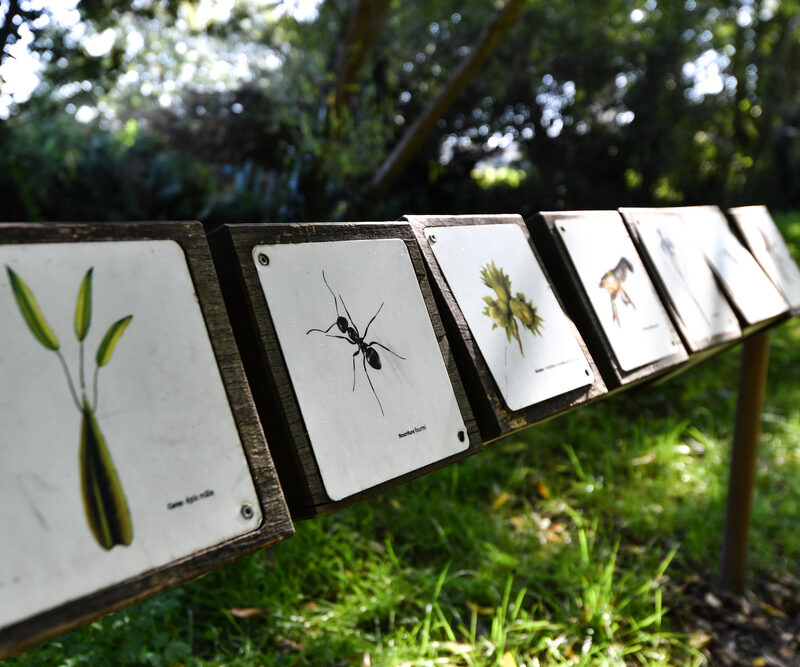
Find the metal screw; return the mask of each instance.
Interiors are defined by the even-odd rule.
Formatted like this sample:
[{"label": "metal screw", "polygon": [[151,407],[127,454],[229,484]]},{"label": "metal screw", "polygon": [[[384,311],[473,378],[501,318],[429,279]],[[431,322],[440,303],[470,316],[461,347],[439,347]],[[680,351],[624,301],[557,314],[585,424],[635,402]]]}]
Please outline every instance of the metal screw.
[{"label": "metal screw", "polygon": [[248,503],[244,503],[241,507],[240,512],[242,517],[248,520],[253,518],[255,514],[254,509],[252,505]]},{"label": "metal screw", "polygon": [[429,236],[429,241],[431,244],[435,244],[437,241],[436,236],[432,234],[432,235]]},{"label": "metal screw", "polygon": [[269,265],[269,257],[263,253],[259,253],[258,257],[258,261],[261,265],[265,266]]},{"label": "metal screw", "polygon": [[463,430],[459,431],[458,432],[458,438],[460,442],[464,442],[465,440],[465,434]]}]

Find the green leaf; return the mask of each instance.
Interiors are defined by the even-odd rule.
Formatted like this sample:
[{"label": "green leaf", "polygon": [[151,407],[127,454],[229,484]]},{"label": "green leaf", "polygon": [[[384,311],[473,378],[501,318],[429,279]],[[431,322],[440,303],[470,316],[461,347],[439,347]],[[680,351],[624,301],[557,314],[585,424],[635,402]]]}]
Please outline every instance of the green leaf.
[{"label": "green leaf", "polygon": [[101,342],[96,355],[96,362],[98,367],[102,367],[106,365],[110,359],[117,343],[132,319],[133,315],[128,315],[111,325]]},{"label": "green leaf", "polygon": [[74,327],[78,341],[83,341],[87,334],[90,325],[92,305],[92,280],[93,266],[87,272],[80,286],[77,297],[75,311]]},{"label": "green leaf", "polygon": [[105,440],[88,401],[84,400],[81,429],[80,456],[81,488],[87,522],[92,533],[100,546],[107,550],[116,545],[129,546],[133,538],[133,528],[128,504],[113,461]]},{"label": "green leaf", "polygon": [[24,320],[36,339],[45,347],[50,350],[55,351],[59,349],[59,341],[47,323],[43,316],[36,300],[31,290],[26,284],[10,267],[6,266],[12,290]]}]

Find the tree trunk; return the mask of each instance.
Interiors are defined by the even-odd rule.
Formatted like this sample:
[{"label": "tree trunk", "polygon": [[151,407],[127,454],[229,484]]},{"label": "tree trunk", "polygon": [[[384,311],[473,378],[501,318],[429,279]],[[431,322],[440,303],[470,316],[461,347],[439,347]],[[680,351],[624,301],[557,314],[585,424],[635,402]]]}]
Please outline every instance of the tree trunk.
[{"label": "tree trunk", "polygon": [[396,146],[373,177],[361,205],[350,213],[360,216],[368,214],[421,148],[436,123],[452,105],[469,82],[476,74],[495,48],[502,37],[515,22],[525,0],[508,0],[497,14],[494,20],[482,33],[470,50],[470,54],[454,72],[438,95],[409,127]]}]

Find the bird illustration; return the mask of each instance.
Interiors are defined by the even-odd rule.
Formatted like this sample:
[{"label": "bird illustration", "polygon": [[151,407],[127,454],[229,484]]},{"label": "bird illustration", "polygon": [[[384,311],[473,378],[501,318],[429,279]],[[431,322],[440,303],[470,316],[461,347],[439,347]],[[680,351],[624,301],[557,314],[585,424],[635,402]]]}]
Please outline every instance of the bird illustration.
[{"label": "bird illustration", "polygon": [[616,302],[617,297],[621,297],[623,305],[631,306],[636,309],[635,305],[621,285],[626,279],[629,272],[633,272],[633,267],[629,260],[624,257],[622,257],[616,266],[604,274],[600,280],[599,287],[606,290],[610,296],[613,318],[617,325],[621,327]]}]

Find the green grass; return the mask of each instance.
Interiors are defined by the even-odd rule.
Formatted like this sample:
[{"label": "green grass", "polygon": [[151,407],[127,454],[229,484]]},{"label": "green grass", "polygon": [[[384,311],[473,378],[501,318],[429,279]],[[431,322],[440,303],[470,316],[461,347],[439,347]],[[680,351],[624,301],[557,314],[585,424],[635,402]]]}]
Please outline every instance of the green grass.
[{"label": "green grass", "polygon": [[[661,386],[636,389],[574,412],[492,446],[483,454],[333,515],[299,524],[295,538],[160,596],[104,618],[25,653],[7,664],[116,665],[126,663],[153,665],[465,665],[700,664],[703,660],[691,636],[677,633],[668,601],[674,585],[694,575],[715,576],[718,564],[738,371],[738,347]],[[785,571],[800,577],[800,385],[794,377],[800,361],[800,321],[793,320],[774,330],[751,537],[751,574]],[[793,248],[800,249],[800,215],[777,217]]]}]

